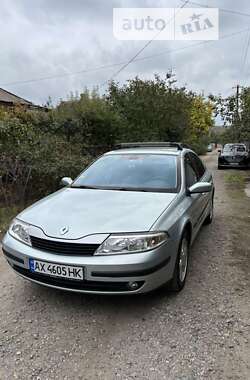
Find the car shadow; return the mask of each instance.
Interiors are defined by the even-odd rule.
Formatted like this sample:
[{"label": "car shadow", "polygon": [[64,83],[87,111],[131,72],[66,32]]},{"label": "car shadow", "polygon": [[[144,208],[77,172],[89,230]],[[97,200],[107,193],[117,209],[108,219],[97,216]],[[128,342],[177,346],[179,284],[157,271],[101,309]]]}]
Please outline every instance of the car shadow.
[{"label": "car shadow", "polygon": [[181,296],[181,293],[177,294],[165,289],[158,289],[149,293],[145,294],[117,295],[106,295],[75,293],[52,288],[45,287],[26,281],[22,284],[25,288],[23,294],[29,299],[35,299],[37,303],[42,304],[44,308],[48,309],[59,310],[67,305],[71,310],[80,311],[87,309],[94,313],[98,313],[101,309],[102,314],[116,311],[127,313],[139,311],[144,315],[153,308],[166,303],[172,303],[177,297]]}]

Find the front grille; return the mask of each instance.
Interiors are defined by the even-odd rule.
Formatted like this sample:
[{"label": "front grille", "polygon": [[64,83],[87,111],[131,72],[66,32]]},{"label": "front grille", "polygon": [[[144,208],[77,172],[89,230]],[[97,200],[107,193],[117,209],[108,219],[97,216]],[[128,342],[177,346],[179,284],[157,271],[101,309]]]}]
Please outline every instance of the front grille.
[{"label": "front grille", "polygon": [[237,163],[241,162],[245,160],[245,157],[241,155],[234,155],[236,156],[231,156],[225,157],[225,160],[231,163]]},{"label": "front grille", "polygon": [[71,255],[82,256],[92,256],[99,246],[99,244],[94,244],[72,243],[66,242],[44,239],[32,236],[30,236],[32,247],[36,248],[43,251],[51,252],[55,254]]},{"label": "front grille", "polygon": [[[81,281],[77,280],[71,280],[55,277],[45,275],[31,272],[27,268],[22,268],[14,264],[13,268],[14,270],[29,279],[37,281],[44,284],[55,286],[66,289],[83,290],[87,291],[88,290],[93,291],[120,292],[124,292],[133,291],[129,287],[129,282],[92,281],[86,280]],[[144,280],[137,283],[139,284],[138,290],[144,284]]]}]

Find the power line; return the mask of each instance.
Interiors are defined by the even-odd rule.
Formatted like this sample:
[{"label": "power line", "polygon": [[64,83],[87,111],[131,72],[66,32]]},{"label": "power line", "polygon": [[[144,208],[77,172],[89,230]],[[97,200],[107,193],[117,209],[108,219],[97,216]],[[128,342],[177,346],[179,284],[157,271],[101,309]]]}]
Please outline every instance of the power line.
[{"label": "power line", "polygon": [[[87,69],[79,71],[68,73],[51,75],[51,76],[29,79],[21,81],[9,82],[0,84],[0,86],[7,86],[32,83],[63,77],[88,73],[115,67],[116,66],[124,65],[128,61],[124,62],[115,63],[101,66],[90,69]],[[138,58],[137,58],[132,62],[137,62],[159,57],[164,55],[173,53],[195,47],[202,46],[202,45],[216,42],[213,40],[207,40],[209,41],[204,41],[191,44],[177,48],[173,49],[166,49],[158,53]],[[249,31],[249,28],[247,28],[239,31],[228,34],[222,35],[219,40],[232,37]]]},{"label": "power line", "polygon": [[[110,65],[100,67],[100,68],[89,70],[84,70],[77,72],[73,73],[57,74],[57,75],[40,78],[22,81],[5,83],[4,84],[0,84],[1,86],[14,85],[20,83],[21,84],[29,83],[37,81],[52,79],[62,77],[70,76],[72,75],[86,73],[92,71],[100,70],[120,65],[120,63],[116,64]],[[154,40],[161,33],[163,29],[161,29],[158,33],[141,48],[128,62],[122,63],[121,64],[123,65],[118,71],[114,73],[110,79],[108,81],[113,79],[116,76],[122,71],[140,55],[142,51],[144,51]],[[185,0],[184,4],[178,9],[180,9],[184,8],[186,4],[188,4],[190,0]],[[165,25],[165,27],[170,23],[175,16],[174,14],[174,16],[170,18],[168,22]],[[107,82],[105,82],[101,85],[103,85]]]},{"label": "power line", "polygon": [[[164,55],[168,53],[173,53],[191,48],[201,46],[205,44],[213,43],[216,41],[212,40],[208,40],[204,41],[195,43],[185,46],[178,48],[172,49],[168,49],[159,53],[147,56],[141,57],[142,58],[137,58],[134,62],[150,59]],[[228,34],[222,35],[220,38],[220,40],[232,37],[246,32],[249,31],[249,28]]]},{"label": "power line", "polygon": [[[225,8],[219,8],[220,11],[227,13],[229,13],[242,16],[249,17],[250,17],[250,14],[248,13],[237,11]],[[204,8],[214,8],[214,7],[199,3],[191,1],[190,0],[190,4],[195,5],[197,5]],[[180,0],[183,1],[185,0]]]},{"label": "power line", "polygon": [[84,69],[79,71],[66,73],[52,75],[50,76],[46,76],[38,78],[30,79],[21,81],[9,82],[0,84],[0,86],[14,85],[19,84],[23,84],[36,82],[64,77],[87,73],[102,70],[112,68],[115,66],[119,66],[125,62],[119,62],[121,63],[108,64],[110,65],[105,65],[91,69]]},{"label": "power line", "polygon": [[[106,84],[117,76],[131,63],[150,45],[159,35],[162,31],[164,29],[161,29],[158,33],[141,48],[135,55],[130,58],[128,62],[127,62],[119,69],[107,80],[100,85],[101,86],[105,85]],[[178,9],[177,13],[188,4],[190,0],[185,0],[184,4],[181,5]],[[176,14],[172,17],[171,17],[165,25],[165,27],[175,18]]]},{"label": "power line", "polygon": [[241,74],[243,75],[245,70],[245,66],[248,54],[248,52],[250,44],[250,27],[249,29],[247,41],[245,52],[243,56],[241,70]]},{"label": "power line", "polygon": [[[212,40],[201,41],[203,42],[194,43],[189,45],[174,49],[168,49],[159,53],[135,59],[133,62],[136,62],[154,58],[162,56],[168,54],[174,53],[196,47],[203,46],[205,45],[203,44],[210,44],[216,42],[213,40]],[[220,40],[225,39],[244,33],[249,31],[249,28],[247,28],[242,30],[228,34],[222,35],[220,38]]]}]

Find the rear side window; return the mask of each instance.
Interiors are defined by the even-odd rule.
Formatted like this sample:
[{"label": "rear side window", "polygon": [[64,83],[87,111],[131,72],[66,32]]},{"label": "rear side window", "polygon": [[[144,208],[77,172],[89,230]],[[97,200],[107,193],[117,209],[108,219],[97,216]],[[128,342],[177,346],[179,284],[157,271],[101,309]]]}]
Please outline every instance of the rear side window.
[{"label": "rear side window", "polygon": [[186,183],[186,187],[188,188],[190,187],[198,181],[198,177],[195,169],[189,155],[186,155],[185,158],[185,171]]},{"label": "rear side window", "polygon": [[192,164],[196,172],[198,179],[198,180],[203,176],[205,172],[205,168],[202,162],[199,158],[199,157],[192,153],[189,153]]}]

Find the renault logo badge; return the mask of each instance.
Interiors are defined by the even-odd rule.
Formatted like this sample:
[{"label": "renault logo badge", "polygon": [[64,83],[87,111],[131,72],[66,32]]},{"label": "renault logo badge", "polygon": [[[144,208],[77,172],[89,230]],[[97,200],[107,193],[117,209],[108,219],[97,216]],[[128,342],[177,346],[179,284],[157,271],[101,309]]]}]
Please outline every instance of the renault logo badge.
[{"label": "renault logo badge", "polygon": [[60,234],[62,235],[66,234],[69,230],[70,229],[66,226],[62,227],[60,230]]}]

